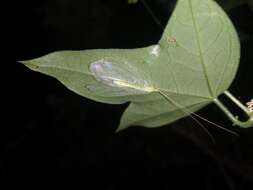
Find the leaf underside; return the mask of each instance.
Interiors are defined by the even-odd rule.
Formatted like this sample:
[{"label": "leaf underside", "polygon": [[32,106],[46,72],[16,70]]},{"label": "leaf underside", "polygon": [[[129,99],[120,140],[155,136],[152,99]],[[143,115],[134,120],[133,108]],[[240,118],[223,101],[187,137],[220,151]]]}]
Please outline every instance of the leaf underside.
[{"label": "leaf underside", "polygon": [[[147,47],[135,49],[104,49],[77,51],[61,51],[49,54],[40,58],[22,62],[31,69],[51,76],[57,79],[68,88],[80,95],[93,100],[105,103],[116,104],[120,104],[126,102],[130,102],[129,106],[125,111],[121,119],[119,130],[134,125],[140,125],[148,127],[157,127],[170,123],[187,115],[182,109],[187,108],[188,111],[194,112],[212,102],[217,96],[225,91],[231,83],[236,73],[239,62],[240,50],[238,39],[234,28],[230,20],[221,8],[212,0],[178,0],[177,4],[171,17],[158,44]],[[161,92],[174,101],[169,101],[159,92]]]}]

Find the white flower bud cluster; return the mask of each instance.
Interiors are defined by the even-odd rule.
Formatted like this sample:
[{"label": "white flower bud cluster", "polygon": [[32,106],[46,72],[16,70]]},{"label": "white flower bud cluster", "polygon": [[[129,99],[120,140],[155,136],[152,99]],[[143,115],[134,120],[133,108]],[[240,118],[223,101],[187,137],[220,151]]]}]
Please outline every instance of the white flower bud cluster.
[{"label": "white flower bud cluster", "polygon": [[253,98],[251,101],[246,104],[247,105],[250,112],[253,112]]}]

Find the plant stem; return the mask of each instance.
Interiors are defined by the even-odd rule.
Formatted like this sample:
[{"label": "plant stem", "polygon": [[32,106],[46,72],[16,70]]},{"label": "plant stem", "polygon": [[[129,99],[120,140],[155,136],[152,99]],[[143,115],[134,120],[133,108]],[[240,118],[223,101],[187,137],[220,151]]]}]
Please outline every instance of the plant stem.
[{"label": "plant stem", "polygon": [[142,3],[147,11],[158,26],[159,26],[163,31],[165,27],[163,25],[154,13],[150,7],[147,3],[146,0],[141,0]]},{"label": "plant stem", "polygon": [[229,98],[239,107],[247,114],[249,113],[249,110],[236,98],[228,91],[225,91],[224,94]]},{"label": "plant stem", "polygon": [[233,123],[233,125],[235,125],[239,126],[243,128],[253,127],[253,112],[249,112],[251,111],[248,109],[237,99],[230,93],[230,92],[226,91],[223,93],[229,98],[239,107],[245,112],[248,117],[248,120],[246,121],[242,121],[238,120],[238,117],[233,115],[225,106],[221,101],[216,98],[214,99],[214,103],[224,112]]}]

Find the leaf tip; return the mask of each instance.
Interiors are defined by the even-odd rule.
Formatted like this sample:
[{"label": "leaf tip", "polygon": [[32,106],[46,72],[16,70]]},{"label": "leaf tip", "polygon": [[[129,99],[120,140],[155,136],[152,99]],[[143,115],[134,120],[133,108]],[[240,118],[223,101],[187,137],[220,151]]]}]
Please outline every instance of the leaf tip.
[{"label": "leaf tip", "polygon": [[32,70],[37,71],[39,67],[39,66],[35,64],[37,63],[32,60],[23,60],[21,61],[17,61],[20,63],[24,65]]},{"label": "leaf tip", "polygon": [[123,128],[119,126],[115,131],[115,133],[118,133],[125,129],[126,128]]},{"label": "leaf tip", "polygon": [[129,127],[128,125],[125,125],[121,123],[120,124],[116,130],[115,129],[115,133],[121,132],[122,131]]}]

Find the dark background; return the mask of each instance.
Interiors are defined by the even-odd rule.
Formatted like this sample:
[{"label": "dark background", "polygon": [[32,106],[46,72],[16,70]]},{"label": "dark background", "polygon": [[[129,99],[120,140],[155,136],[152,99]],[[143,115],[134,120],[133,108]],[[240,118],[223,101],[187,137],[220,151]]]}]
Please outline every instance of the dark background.
[{"label": "dark background", "polygon": [[[213,144],[207,134],[189,117],[164,127],[153,129],[149,129],[141,127],[133,127],[119,133],[114,133],[122,113],[127,105],[111,105],[98,103],[79,96],[68,90],[56,80],[47,76],[31,71],[16,61],[35,58],[56,50],[77,50],[101,48],[132,48],[141,47],[156,43],[162,34],[162,30],[154,21],[142,2],[130,5],[124,0],[49,0],[19,1],[10,1],[12,7],[6,10],[4,19],[8,22],[7,35],[2,37],[9,39],[8,58],[0,63],[7,67],[2,70],[2,90],[2,120],[1,129],[2,153],[0,159],[0,169],[3,189],[14,187],[30,189],[49,189],[53,188],[117,190],[150,188],[159,190],[192,188],[205,190],[218,189],[253,189],[253,129],[242,129],[232,126],[224,114],[212,104],[197,113],[208,119],[238,133],[238,137],[230,134],[204,122],[203,123],[215,138],[217,144]],[[250,100],[253,96],[252,85],[253,53],[253,10],[252,1],[228,1],[218,1],[229,15],[239,33],[242,49],[241,63],[236,77],[229,90],[244,103]],[[165,26],[176,1],[168,0],[146,0],[161,23]],[[229,106],[236,113],[240,114],[236,108]],[[232,103],[225,100],[228,106]]]}]

